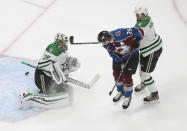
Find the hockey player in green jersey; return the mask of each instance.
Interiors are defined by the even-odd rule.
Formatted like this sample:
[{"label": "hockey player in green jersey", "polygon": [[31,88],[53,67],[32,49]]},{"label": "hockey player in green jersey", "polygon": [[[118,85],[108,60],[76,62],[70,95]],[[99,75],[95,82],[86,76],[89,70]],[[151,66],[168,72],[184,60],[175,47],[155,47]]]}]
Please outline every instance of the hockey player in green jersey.
[{"label": "hockey player in green jersey", "polygon": [[68,105],[70,101],[70,97],[71,93],[72,87],[65,82],[66,81],[66,77],[69,73],[77,70],[80,66],[80,65],[79,61],[75,58],[68,56],[68,37],[61,33],[57,33],[55,37],[55,41],[47,46],[47,48],[38,62],[38,65],[35,71],[35,83],[39,90],[39,93],[29,93],[31,92],[23,93],[20,97],[20,107],[26,109],[24,108],[33,107],[38,107],[47,108],[47,109],[61,106]]},{"label": "hockey player in green jersey", "polygon": [[162,40],[161,38],[155,31],[154,25],[151,18],[148,14],[147,9],[143,7],[139,7],[141,8],[136,8],[135,10],[137,21],[135,26],[138,28],[140,28],[143,30],[144,36],[139,45],[135,45],[139,48],[140,52],[140,75],[141,83],[137,86],[135,88],[135,92],[139,92],[144,88],[146,87],[150,93],[150,95],[144,98],[144,102],[149,102],[156,101],[159,99],[158,90],[155,84],[155,81],[151,75],[151,74],[154,70],[161,53],[162,53]]}]

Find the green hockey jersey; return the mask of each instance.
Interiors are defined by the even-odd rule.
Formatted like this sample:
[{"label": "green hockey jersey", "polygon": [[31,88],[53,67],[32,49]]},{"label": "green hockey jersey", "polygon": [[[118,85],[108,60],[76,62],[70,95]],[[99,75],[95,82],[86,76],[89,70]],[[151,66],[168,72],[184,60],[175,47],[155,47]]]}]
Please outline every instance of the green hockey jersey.
[{"label": "green hockey jersey", "polygon": [[[53,43],[49,45],[48,46],[45,51],[41,57],[38,62],[38,68],[45,70],[50,71],[50,66],[53,62],[53,64],[58,62],[65,76],[67,73],[66,74],[66,69],[68,69],[67,65],[68,66],[69,65],[67,59],[68,61],[68,52],[66,51],[64,52],[58,48],[56,44]],[[46,75],[51,76],[51,74],[47,72],[45,72]]]}]

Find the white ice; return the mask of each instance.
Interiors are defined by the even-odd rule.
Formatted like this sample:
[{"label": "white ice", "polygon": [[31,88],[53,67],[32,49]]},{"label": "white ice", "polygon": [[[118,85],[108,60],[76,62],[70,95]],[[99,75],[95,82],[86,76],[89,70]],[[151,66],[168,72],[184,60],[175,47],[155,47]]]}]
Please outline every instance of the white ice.
[{"label": "white ice", "polygon": [[[96,73],[100,73],[101,77],[92,89],[88,90],[74,85],[74,104],[70,107],[45,111],[39,114],[24,120],[12,123],[4,121],[0,121],[0,130],[3,131],[53,131],[73,131],[77,130],[82,131],[133,131],[186,131],[187,127],[186,123],[187,119],[187,82],[187,71],[186,52],[187,46],[186,42],[187,38],[187,0],[94,0],[5,0],[0,2],[0,14],[1,18],[0,25],[0,52],[1,58],[8,56],[21,59],[37,61],[48,44],[53,41],[54,37],[57,32],[61,32],[69,36],[71,35],[75,36],[75,41],[81,42],[90,41],[96,41],[97,35],[101,30],[111,30],[122,27],[132,27],[135,23],[134,6],[141,4],[146,5],[154,22],[157,33],[160,34],[164,41],[163,52],[158,62],[157,68],[153,74],[160,94],[160,103],[146,105],[142,103],[142,98],[147,95],[147,91],[137,96],[134,93],[132,102],[130,106],[127,110],[122,110],[121,103],[113,106],[112,99],[108,94],[114,84],[111,66],[111,59],[103,47],[99,45],[69,45],[69,53],[73,56],[78,57],[81,62],[81,67],[77,72],[72,73],[72,77],[77,78],[83,81],[89,81]],[[134,86],[139,83],[138,71],[134,77]]]}]

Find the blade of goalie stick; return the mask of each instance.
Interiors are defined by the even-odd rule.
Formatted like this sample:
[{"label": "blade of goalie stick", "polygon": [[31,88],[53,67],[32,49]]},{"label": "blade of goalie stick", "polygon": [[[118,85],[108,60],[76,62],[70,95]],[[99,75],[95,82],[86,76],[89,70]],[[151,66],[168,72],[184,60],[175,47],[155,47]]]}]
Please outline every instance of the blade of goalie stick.
[{"label": "blade of goalie stick", "polygon": [[67,81],[71,83],[75,84],[82,87],[89,89],[94,86],[95,83],[99,80],[100,76],[99,74],[96,74],[94,78],[91,80],[89,84],[79,81],[69,77],[66,77]]},{"label": "blade of goalie stick", "polygon": [[67,82],[69,82],[82,87],[89,89],[89,85],[80,81],[74,79],[69,77],[66,77]]},{"label": "blade of goalie stick", "polygon": [[89,84],[89,88],[93,87],[98,80],[99,80],[100,76],[99,74],[96,74],[94,78],[93,78]]}]

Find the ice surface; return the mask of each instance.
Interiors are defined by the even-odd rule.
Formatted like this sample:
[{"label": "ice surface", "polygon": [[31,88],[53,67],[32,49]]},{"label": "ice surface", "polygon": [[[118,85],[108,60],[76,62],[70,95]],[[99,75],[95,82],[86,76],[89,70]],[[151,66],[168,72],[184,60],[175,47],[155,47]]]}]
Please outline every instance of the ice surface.
[{"label": "ice surface", "polygon": [[[26,130],[31,131],[35,130],[46,131],[60,131],[64,130],[71,131],[78,130],[87,131],[85,130],[93,131],[97,130],[118,131],[130,130],[131,131],[158,131],[162,130],[179,131],[187,131],[186,123],[187,119],[187,104],[186,100],[187,82],[186,84],[187,72],[186,51],[187,47],[186,40],[187,28],[186,19],[187,17],[186,0],[93,0],[46,0],[46,2],[41,0],[37,1],[25,0],[8,0],[0,2],[0,6],[1,22],[0,27],[1,41],[0,48],[1,56],[0,75],[8,79],[1,78],[0,86],[1,96],[1,104],[0,129],[7,131],[17,130],[21,131]],[[16,97],[14,93],[18,93],[23,86],[24,90],[28,88],[34,89],[35,87],[24,82],[24,71],[18,61],[21,60],[29,60],[34,63],[36,62],[30,60],[38,60],[46,46],[54,40],[54,35],[58,32],[62,32],[69,36],[74,35],[76,41],[80,42],[89,41],[96,41],[97,35],[101,30],[112,30],[121,27],[130,27],[135,25],[135,17],[133,11],[135,4],[145,4],[149,9],[150,14],[154,22],[156,30],[162,37],[164,42],[163,49],[163,53],[158,63],[157,68],[153,74],[160,93],[160,103],[152,105],[143,105],[142,98],[147,95],[146,91],[140,94],[133,94],[131,106],[126,110],[122,110],[121,103],[113,106],[112,99],[108,94],[114,84],[111,67],[111,59],[103,48],[99,45],[85,45],[77,46],[69,45],[69,51],[72,56],[78,57],[81,62],[81,67],[77,72],[72,73],[72,77],[84,81],[90,81],[93,76],[99,72],[102,76],[92,89],[88,90],[74,85],[74,104],[70,107],[51,110],[40,113],[38,111],[18,112],[11,112],[12,105],[15,105]],[[26,115],[29,113],[38,114],[28,118],[14,123],[6,121],[6,118],[15,119],[21,114]],[[134,85],[139,84],[138,71],[134,77]],[[12,90],[5,88],[6,82],[8,87],[12,88]],[[15,81],[19,81],[19,84],[14,85]],[[16,116],[9,117],[11,113]],[[27,81],[31,82],[31,76]],[[35,4],[43,6],[41,8]],[[34,4],[28,4],[32,1]],[[23,69],[27,68],[24,65]]]},{"label": "ice surface", "polygon": [[[1,80],[0,87],[1,85],[0,92],[0,108],[0,120],[8,121],[10,122],[14,122],[20,120],[22,120],[37,114],[44,110],[38,109],[31,109],[24,111],[19,109],[19,103],[18,97],[21,93],[29,91],[33,92],[37,92],[37,89],[34,83],[33,78],[34,70],[24,66],[24,65],[21,64],[20,59],[13,58],[7,57],[2,57],[0,60],[1,65],[0,68],[0,82]],[[24,74],[27,72],[29,72],[28,76]],[[36,62],[29,61],[32,63],[35,63],[36,65]]]}]

